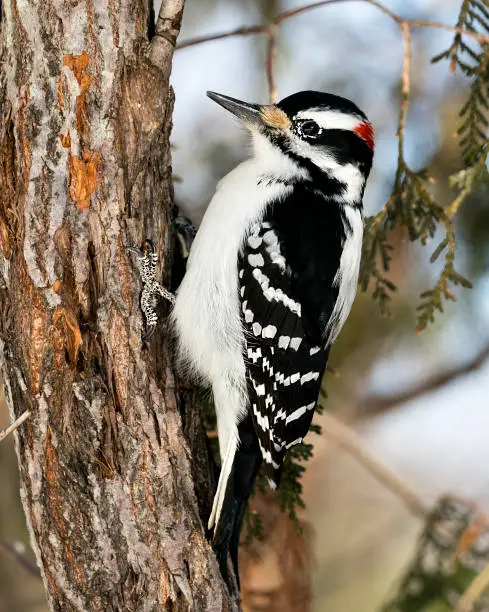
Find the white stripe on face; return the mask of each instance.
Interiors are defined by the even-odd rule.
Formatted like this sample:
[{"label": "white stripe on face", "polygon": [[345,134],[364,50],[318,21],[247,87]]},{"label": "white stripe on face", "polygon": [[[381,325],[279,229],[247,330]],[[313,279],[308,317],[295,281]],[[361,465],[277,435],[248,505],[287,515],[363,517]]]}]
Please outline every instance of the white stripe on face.
[{"label": "white stripe on face", "polygon": [[300,111],[295,115],[294,120],[301,119],[299,120],[312,119],[323,129],[336,129],[353,131],[358,125],[364,121],[363,117],[353,115],[332,110],[322,110],[318,108]]},{"label": "white stripe on face", "polygon": [[350,162],[343,165],[337,162],[334,156],[327,149],[316,147],[298,137],[294,137],[291,141],[290,146],[292,151],[304,158],[308,159],[325,173],[345,184],[345,192],[341,194],[341,198],[345,203],[352,204],[357,203],[361,200],[362,192],[365,182],[365,177],[358,167]]}]

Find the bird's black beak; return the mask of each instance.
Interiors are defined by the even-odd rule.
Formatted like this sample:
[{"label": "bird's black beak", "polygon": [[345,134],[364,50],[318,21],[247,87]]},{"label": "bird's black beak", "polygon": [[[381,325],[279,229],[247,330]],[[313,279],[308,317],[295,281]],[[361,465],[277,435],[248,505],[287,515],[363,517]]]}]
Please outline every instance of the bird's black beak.
[{"label": "bird's black beak", "polygon": [[243,122],[245,126],[250,129],[262,127],[263,123],[261,112],[262,107],[260,105],[247,103],[225,95],[210,91],[207,91],[207,96],[230,112]]}]

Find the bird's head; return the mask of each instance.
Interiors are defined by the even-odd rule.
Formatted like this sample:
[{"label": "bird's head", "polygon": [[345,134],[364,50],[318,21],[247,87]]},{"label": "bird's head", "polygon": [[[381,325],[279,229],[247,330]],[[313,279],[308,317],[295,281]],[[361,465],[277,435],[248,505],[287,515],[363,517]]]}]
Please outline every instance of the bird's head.
[{"label": "bird's head", "polygon": [[372,126],[363,112],[350,100],[333,94],[311,91],[303,91],[286,97],[276,104],[268,105],[250,104],[215,92],[207,92],[208,96],[236,116],[252,133],[257,156],[276,158],[277,149],[297,166],[298,172],[314,181],[328,180],[340,183],[339,194],[352,203],[360,201],[367,178],[371,168],[374,148],[374,134]]}]

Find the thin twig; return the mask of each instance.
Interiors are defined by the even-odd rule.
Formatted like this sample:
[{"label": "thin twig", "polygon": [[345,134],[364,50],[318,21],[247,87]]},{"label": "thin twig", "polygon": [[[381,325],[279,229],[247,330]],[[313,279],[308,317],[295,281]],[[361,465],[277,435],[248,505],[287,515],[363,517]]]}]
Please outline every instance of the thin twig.
[{"label": "thin twig", "polygon": [[265,25],[259,24],[251,26],[246,26],[214,34],[192,38],[181,42],[176,46],[177,50],[217,40],[233,37],[267,34],[268,29],[270,25],[279,25],[285,21],[298,15],[305,12],[332,4],[355,1],[367,3],[375,7],[399,25],[406,23],[409,27],[420,28],[435,28],[442,29],[471,37],[481,43],[485,43],[489,42],[489,35],[485,35],[474,31],[451,25],[427,20],[411,19],[404,19],[388,9],[380,3],[375,0],[326,0],[310,4],[278,14],[270,24]]},{"label": "thin twig", "polygon": [[42,578],[38,567],[24,556],[17,551],[14,546],[1,539],[0,540],[0,549],[8,556],[16,561],[20,565],[29,573],[33,576],[39,579]]},{"label": "thin twig", "polygon": [[266,64],[266,71],[269,96],[269,100],[270,104],[274,104],[276,102],[277,90],[274,78],[273,64],[276,53],[276,25],[271,25],[268,29],[268,44]]},{"label": "thin twig", "polygon": [[471,612],[476,601],[489,586],[489,565],[488,563],[478,575],[477,575],[464,592],[458,603],[455,612]]},{"label": "thin twig", "polygon": [[480,33],[462,28],[458,26],[450,26],[452,25],[426,20],[411,19],[405,20],[411,27],[420,28],[433,28],[442,29],[471,37],[480,43],[485,43],[489,42],[489,35],[480,34]]},{"label": "thin twig", "polygon": [[[268,43],[266,63],[266,71],[270,103],[274,102],[277,94],[273,69],[273,62],[276,49],[277,27],[287,20],[309,11],[330,5],[353,1],[360,1],[368,4],[376,8],[391,19],[401,28],[404,44],[404,54],[402,78],[402,97],[400,119],[398,127],[399,145],[399,160],[402,161],[403,157],[402,151],[403,147],[404,126],[406,121],[408,100],[410,92],[410,61],[411,57],[410,42],[410,28],[438,28],[467,35],[475,39],[480,43],[489,42],[489,36],[455,26],[431,21],[415,19],[405,19],[392,11],[376,0],[323,0],[279,13],[268,25],[245,26],[225,32],[187,40],[177,45],[177,50],[207,42],[231,37],[255,35],[267,35]],[[398,164],[401,169],[402,164]]]},{"label": "thin twig", "polygon": [[333,4],[355,1],[360,1],[365,2],[375,7],[388,16],[397,23],[404,21],[402,18],[388,9],[380,3],[375,0],[323,0],[285,11],[281,13],[274,19],[274,23],[278,25],[284,21],[305,12]]},{"label": "thin twig", "polygon": [[30,411],[25,411],[22,415],[15,420],[9,427],[4,430],[0,432],[0,442],[1,442],[16,429],[31,415]]},{"label": "thin twig", "polygon": [[454,381],[458,378],[466,375],[479,369],[486,363],[489,358],[489,341],[483,347],[474,357],[464,364],[436,373],[416,386],[409,388],[398,393],[386,396],[378,395],[372,395],[365,398],[357,407],[357,416],[371,416],[384,413],[396,407],[409,401],[415,400],[424,395],[435,391]]},{"label": "thin twig", "polygon": [[324,413],[321,417],[322,432],[328,436],[337,443],[360,462],[380,483],[396,495],[406,506],[415,517],[425,520],[429,513],[429,509],[423,502],[415,491],[383,463],[377,459],[364,449],[359,437],[352,430],[329,413]]},{"label": "thin twig", "polygon": [[401,98],[399,119],[397,135],[398,135],[399,159],[403,159],[403,154],[404,134],[407,117],[408,107],[411,85],[410,71],[411,59],[410,32],[410,27],[405,21],[400,25],[402,33],[404,46],[403,63],[401,82]]},{"label": "thin twig", "polygon": [[216,34],[212,34],[204,36],[192,38],[179,42],[176,46],[176,50],[180,50],[185,48],[202,44],[208,42],[215,41],[227,38],[252,35],[264,34],[266,32],[267,26],[258,25],[258,26],[243,27]]}]

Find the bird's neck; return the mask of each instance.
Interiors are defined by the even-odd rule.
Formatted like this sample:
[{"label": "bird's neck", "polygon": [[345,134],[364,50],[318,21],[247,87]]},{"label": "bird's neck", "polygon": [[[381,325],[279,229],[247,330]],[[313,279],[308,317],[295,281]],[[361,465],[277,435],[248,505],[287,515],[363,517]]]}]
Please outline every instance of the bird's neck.
[{"label": "bird's neck", "polygon": [[318,152],[313,159],[304,157],[270,142],[265,136],[258,134],[253,137],[255,167],[257,171],[257,183],[264,184],[274,182],[289,186],[300,184],[313,191],[322,193],[325,198],[332,199],[347,206],[361,207],[366,180],[366,176],[357,165],[352,163],[342,164],[335,160],[333,155],[323,152]]}]

